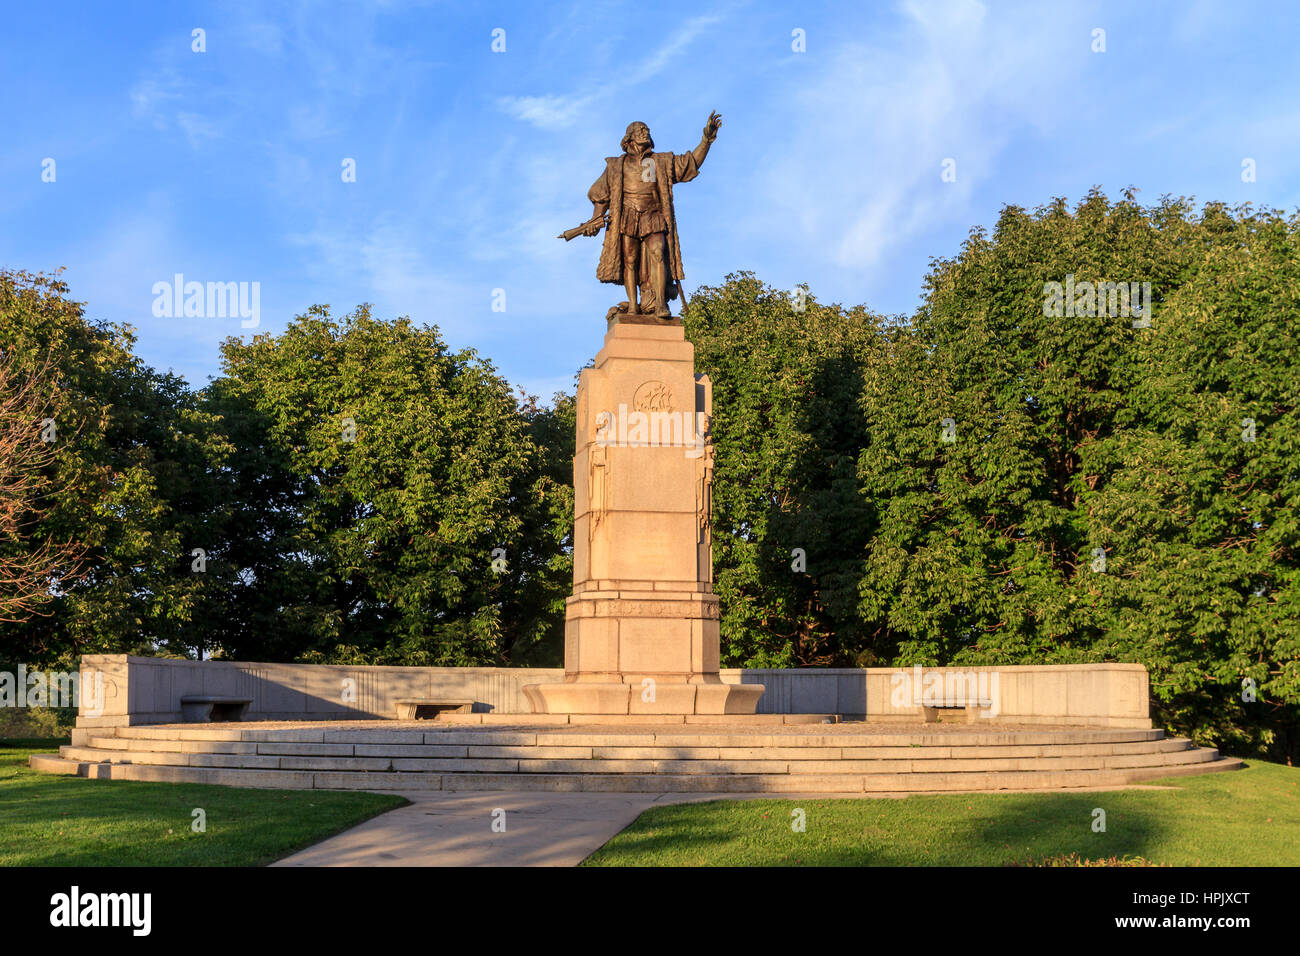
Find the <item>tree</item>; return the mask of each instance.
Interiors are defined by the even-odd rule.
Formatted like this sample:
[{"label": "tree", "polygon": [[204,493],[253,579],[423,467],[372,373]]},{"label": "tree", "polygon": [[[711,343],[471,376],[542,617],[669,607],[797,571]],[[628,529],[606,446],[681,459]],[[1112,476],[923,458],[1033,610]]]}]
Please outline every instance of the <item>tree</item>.
[{"label": "tree", "polygon": [[33,547],[27,541],[32,528],[50,508],[54,490],[48,476],[54,462],[55,421],[45,415],[52,364],[48,359],[24,375],[11,353],[0,353],[0,621],[19,624],[41,613],[59,589],[77,577],[85,550],[76,542],[46,538]]},{"label": "tree", "polygon": [[[1300,314],[1296,219],[1209,204],[1197,216],[1187,200],[1169,199],[1144,209],[1129,196],[1114,205],[1096,190],[1070,212],[1061,200],[1030,213],[1008,206],[991,237],[977,229],[955,259],[934,261],[925,303],[880,380],[868,378],[862,401],[873,432],[858,464],[863,493],[883,515],[867,550],[860,611],[864,622],[884,621],[897,643],[897,663],[956,664],[1136,661],[1148,666],[1158,720],[1179,732],[1252,752],[1293,753],[1299,711],[1296,602],[1297,452],[1295,326]],[[1049,287],[1068,282],[1149,282],[1154,310],[1121,315],[1080,291],[1072,309],[1053,308]],[[1240,699],[1247,679],[1260,690],[1256,704]],[[1243,440],[1248,419],[1256,424],[1257,441]]]},{"label": "tree", "polygon": [[713,498],[715,588],[722,600],[722,657],[726,666],[849,665],[877,660],[869,629],[859,625],[856,608],[863,550],[876,520],[873,504],[859,496],[855,472],[858,453],[869,437],[857,400],[864,376],[872,374],[883,353],[882,320],[860,307],[848,310],[819,303],[802,289],[792,294],[765,287],[750,273],[731,274],[723,287],[698,289],[684,317],[686,336],[695,346],[697,370],[708,374],[713,384],[715,475]]},{"label": "tree", "polygon": [[1088,503],[1099,524],[1109,529],[1119,581],[1101,648],[1108,654],[1147,661],[1163,721],[1238,752],[1294,756],[1300,736],[1300,371],[1300,217],[1209,203],[1188,242],[1198,259],[1194,273],[1166,299],[1140,343],[1143,374],[1131,394],[1123,428],[1098,446],[1087,468],[1099,476]]},{"label": "tree", "polygon": [[505,664],[521,658],[556,659],[561,645],[557,611],[571,566],[563,552],[573,500],[536,436],[555,429],[566,411],[546,412],[527,401],[522,415],[505,382],[471,350],[449,352],[436,328],[414,327],[407,319],[379,322],[365,306],[336,321],[325,306],[315,306],[278,336],[260,335],[247,344],[231,338],[223,346],[223,375],[206,390],[203,407],[219,418],[234,450],[222,469],[217,541],[209,559],[234,577],[204,614],[226,654],[245,659],[294,659],[438,665]]},{"label": "tree", "polygon": [[149,370],[130,352],[135,339],[128,328],[86,320],[81,304],[67,298],[68,288],[58,277],[0,270],[0,350],[8,357],[10,373],[19,378],[37,376],[48,361],[51,373],[42,394],[53,437],[39,479],[48,493],[44,507],[7,543],[10,559],[38,563],[41,552],[69,541],[83,553],[83,573],[76,577],[58,576],[50,580],[43,614],[22,623],[0,624],[0,658],[48,664],[86,653],[185,647],[202,579],[192,572],[187,546],[193,525],[202,520],[208,462],[219,453],[219,442],[181,379]]},{"label": "tree", "polygon": [[[722,605],[723,660],[733,665],[1142,663],[1149,669],[1155,718],[1164,726],[1235,752],[1291,757],[1300,736],[1300,411],[1300,341],[1300,218],[1169,197],[1143,208],[1130,191],[1115,204],[1095,189],[1072,210],[1060,199],[1032,211],[1007,206],[991,234],[976,228],[955,258],[933,260],[917,315],[897,323],[803,298],[806,310],[744,272],[696,294],[685,317],[700,369],[712,377],[715,398],[714,569]],[[807,574],[794,571],[794,548],[803,548]]]}]

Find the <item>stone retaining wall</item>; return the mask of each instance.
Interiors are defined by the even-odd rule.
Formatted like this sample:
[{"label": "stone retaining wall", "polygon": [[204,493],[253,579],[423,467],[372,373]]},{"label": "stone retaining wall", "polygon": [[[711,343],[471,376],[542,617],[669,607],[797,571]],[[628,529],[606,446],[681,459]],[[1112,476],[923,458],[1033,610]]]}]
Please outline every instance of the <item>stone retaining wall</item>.
[{"label": "stone retaining wall", "polygon": [[[395,717],[395,700],[407,697],[475,700],[476,710],[503,714],[531,712],[521,688],[528,684],[563,680],[563,669],[470,667],[462,668],[362,666],[176,660],[120,655],[87,655],[82,658],[82,700],[78,728],[176,722],[182,720],[180,697],[190,695],[252,698],[246,720],[378,719]],[[943,713],[928,704],[969,705],[983,716],[1005,722],[1104,727],[1150,727],[1147,674],[1142,664],[1094,664],[955,668],[787,669],[722,670],[723,682],[763,684],[766,689],[758,705],[758,713],[822,713],[879,720],[917,720]],[[99,707],[93,699],[96,673],[102,674],[103,700]]]}]

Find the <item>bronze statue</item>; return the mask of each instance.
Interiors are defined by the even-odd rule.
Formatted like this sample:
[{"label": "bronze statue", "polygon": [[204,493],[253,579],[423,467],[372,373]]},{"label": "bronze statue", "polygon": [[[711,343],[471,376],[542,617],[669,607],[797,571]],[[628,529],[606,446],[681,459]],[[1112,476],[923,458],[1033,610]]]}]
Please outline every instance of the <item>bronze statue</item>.
[{"label": "bronze statue", "polygon": [[606,168],[588,192],[594,214],[586,223],[559,235],[567,241],[579,235],[594,237],[607,226],[597,271],[598,281],[624,285],[628,299],[610,310],[608,318],[620,313],[653,315],[662,320],[672,318],[667,303],[678,296],[684,277],[673,204],[673,185],[696,178],[721,125],[721,116],[712,111],[698,146],[688,153],[655,152],[649,129],[642,121],[629,124],[622,142],[623,155],[606,159]]}]

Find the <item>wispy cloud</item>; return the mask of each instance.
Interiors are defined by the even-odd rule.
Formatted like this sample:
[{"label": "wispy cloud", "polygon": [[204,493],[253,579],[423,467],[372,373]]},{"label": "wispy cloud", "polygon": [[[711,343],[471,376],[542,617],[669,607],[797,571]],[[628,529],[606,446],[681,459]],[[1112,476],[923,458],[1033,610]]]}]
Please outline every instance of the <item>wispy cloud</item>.
[{"label": "wispy cloud", "polygon": [[[779,139],[763,158],[763,193],[772,200],[758,207],[749,227],[784,236],[792,227],[800,242],[816,242],[839,268],[868,269],[884,263],[891,248],[935,224],[968,216],[972,191],[996,173],[998,157],[1013,137],[1027,128],[1050,126],[1061,118],[1051,105],[1058,91],[1071,81],[1071,69],[1055,60],[1067,28],[1047,13],[1031,25],[992,18],[979,0],[951,0],[941,3],[905,2],[897,34],[841,44],[832,55],[810,65],[813,75],[791,84],[777,109],[791,118],[790,136]],[[944,160],[952,160],[955,182],[942,180]]]},{"label": "wispy cloud", "polygon": [[625,75],[623,85],[633,85],[645,82],[659,75],[670,66],[674,64],[708,28],[721,22],[722,17],[715,14],[694,17],[688,20],[671,35],[667,41],[654,50],[647,56],[633,61],[633,68]]},{"label": "wispy cloud", "polygon": [[198,95],[193,80],[184,76],[172,66],[164,66],[139,79],[129,92],[133,115],[159,131],[181,130],[191,148],[198,149],[207,141],[221,138],[225,134],[222,124],[208,108],[205,97]]},{"label": "wispy cloud", "polygon": [[568,96],[546,95],[542,96],[509,96],[499,98],[497,102],[501,109],[514,118],[547,130],[560,129],[572,126],[585,111],[591,101],[592,96]]},{"label": "wispy cloud", "polygon": [[[555,237],[590,214],[584,194],[631,119],[647,120],[661,149],[690,149],[710,108],[727,123],[699,181],[683,188],[677,206],[689,290],[743,268],[778,286],[808,280],[818,298],[901,312],[914,306],[929,256],[953,254],[973,224],[991,225],[1002,203],[1036,204],[1056,195],[1078,197],[1093,184],[1282,206],[1297,203],[1300,74],[1279,69],[1300,19],[1287,9],[1247,18],[1200,0],[1171,15],[1139,5],[1044,5],[1038,0],[895,0],[886,4],[776,6],[732,0],[666,0],[653,10],[637,3],[543,5],[516,3],[489,20],[477,9],[424,1],[323,7],[309,0],[256,8],[194,0],[192,21],[207,28],[208,53],[191,53],[188,26],[127,7],[87,5],[73,35],[39,30],[36,7],[15,7],[16,27],[0,37],[0,81],[19,89],[32,62],[60,62],[63,77],[34,108],[12,110],[3,157],[1,256],[15,266],[67,265],[74,290],[96,315],[139,323],[142,355],[155,364],[216,369],[217,324],[150,321],[149,286],[178,270],[202,280],[260,280],[264,331],[319,301],[343,311],[367,300],[382,314],[438,323],[453,343],[480,347],[510,377],[543,394],[588,359],[618,289],[594,281],[599,241]],[[510,29],[509,54],[491,53],[490,28]],[[57,157],[58,183],[41,182],[36,162]],[[1091,29],[1107,28],[1108,53],[1090,53]],[[1244,157],[1257,160],[1258,181],[1240,181]],[[490,310],[495,288],[506,290],[508,312]],[[339,177],[343,158],[356,160],[356,182]],[[790,46],[794,28],[806,30],[806,51]],[[941,179],[944,159],[955,161],[956,182]],[[50,128],[46,114],[70,118]]]},{"label": "wispy cloud", "polygon": [[317,292],[317,301],[333,301],[339,314],[363,302],[371,302],[387,316],[408,315],[415,321],[437,325],[454,338],[464,339],[490,301],[490,289],[466,277],[464,273],[439,262],[412,224],[387,217],[360,230],[338,224],[322,223],[314,230],[289,236],[288,241],[302,251],[302,270]]},{"label": "wispy cloud", "polygon": [[178,111],[175,117],[176,123],[185,134],[190,145],[197,150],[206,140],[219,139],[224,133],[218,124],[209,118],[194,112],[186,111]]},{"label": "wispy cloud", "polygon": [[140,78],[128,92],[134,116],[151,122],[157,128],[166,128],[169,119],[173,114],[175,104],[182,99],[182,80],[174,69],[162,69]]},{"label": "wispy cloud", "polygon": [[[627,47],[617,54],[612,68],[599,77],[588,74],[576,91],[565,94],[524,95],[500,97],[497,102],[498,107],[514,118],[543,129],[563,129],[571,126],[594,105],[616,100],[630,88],[640,86],[661,75],[670,67],[679,63],[695,43],[712,27],[724,21],[721,14],[713,13],[689,18],[663,42],[645,54],[640,53],[641,36],[634,30],[626,39]],[[627,48],[636,51],[636,56],[626,56]]]}]

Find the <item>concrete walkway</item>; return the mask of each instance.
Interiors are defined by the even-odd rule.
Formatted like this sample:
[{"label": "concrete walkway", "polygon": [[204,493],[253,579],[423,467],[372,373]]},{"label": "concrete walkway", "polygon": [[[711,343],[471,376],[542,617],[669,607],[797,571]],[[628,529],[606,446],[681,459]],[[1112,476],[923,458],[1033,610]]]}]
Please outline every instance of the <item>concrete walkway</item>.
[{"label": "concrete walkway", "polygon": [[[400,793],[412,803],[383,814],[271,865],[283,866],[573,866],[604,844],[650,806],[715,799],[773,798],[774,794],[638,793],[420,791]],[[505,832],[493,832],[494,810],[504,810]]]},{"label": "concrete walkway", "polygon": [[[906,798],[908,793],[643,793],[408,791],[399,793],[412,803],[388,812],[270,865],[275,866],[575,866],[652,806],[699,801],[764,799],[805,800]],[[1122,787],[1075,788],[1035,791],[1039,793],[1070,793],[1176,789],[1168,786],[1131,785]],[[493,832],[492,825],[496,810],[504,810],[505,832]]]}]

